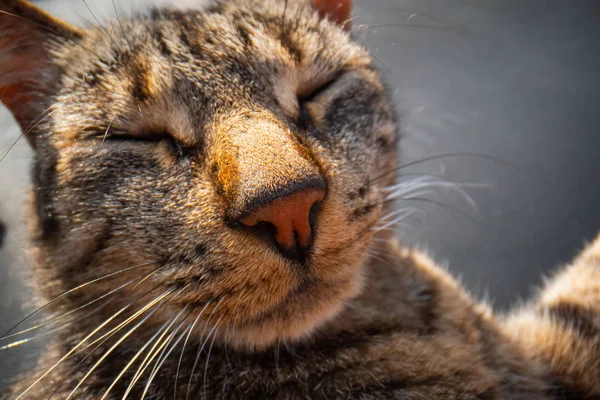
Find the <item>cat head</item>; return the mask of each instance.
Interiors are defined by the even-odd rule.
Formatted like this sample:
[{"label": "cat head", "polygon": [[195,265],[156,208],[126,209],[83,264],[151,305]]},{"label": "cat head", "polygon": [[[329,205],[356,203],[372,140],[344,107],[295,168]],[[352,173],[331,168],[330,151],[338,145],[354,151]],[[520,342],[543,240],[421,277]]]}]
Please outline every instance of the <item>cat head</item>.
[{"label": "cat head", "polygon": [[360,292],[361,266],[384,206],[381,173],[393,169],[397,136],[390,102],[370,55],[348,34],[350,1],[224,0],[204,10],[155,9],[144,15],[116,20],[110,32],[101,27],[78,28],[62,23],[22,0],[0,0],[0,99],[9,107],[35,150],[31,212],[31,244],[40,287],[49,298],[100,277],[71,295],[72,301],[112,300],[101,310],[105,319],[123,307],[133,310],[146,306],[155,311],[150,321],[162,323],[185,309],[185,315],[220,331],[220,338],[233,345],[260,349],[276,341],[300,339],[340,310],[346,300]]}]

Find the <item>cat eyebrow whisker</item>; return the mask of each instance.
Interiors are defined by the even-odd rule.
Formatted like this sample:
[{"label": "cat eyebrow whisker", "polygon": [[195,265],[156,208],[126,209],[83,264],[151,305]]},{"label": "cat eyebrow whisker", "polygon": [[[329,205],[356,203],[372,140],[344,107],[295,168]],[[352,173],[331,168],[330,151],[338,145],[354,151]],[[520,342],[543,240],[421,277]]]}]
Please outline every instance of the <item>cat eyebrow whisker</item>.
[{"label": "cat eyebrow whisker", "polygon": [[[0,156],[0,163],[7,157],[9,153],[17,144],[22,137],[26,137],[30,132],[51,116],[54,112],[58,110],[57,104],[53,104],[41,113],[27,128],[21,132],[18,136]],[[74,96],[68,96],[67,100],[72,97]]]},{"label": "cat eyebrow whisker", "polygon": [[443,31],[453,31],[453,29],[446,27],[441,27],[426,25],[422,25],[406,23],[391,23],[387,24],[364,24],[360,25],[361,28],[372,29],[376,28],[393,27],[399,27],[418,28],[429,29]]},{"label": "cat eyebrow whisker", "polygon": [[91,8],[88,4],[86,0],[82,0],[83,3],[86,7],[97,23],[100,28],[104,31],[112,43],[118,48],[120,48],[119,47],[112,37],[110,33],[107,30],[101,23]]},{"label": "cat eyebrow whisker", "polygon": [[382,12],[387,13],[395,11],[408,13],[412,14],[407,18],[406,23],[407,23],[412,19],[416,17],[421,17],[419,16],[425,17],[442,25],[447,28],[451,28],[444,21],[429,14],[414,10],[410,9],[400,8],[383,8],[383,9],[372,11],[375,13]]},{"label": "cat eyebrow whisker", "polygon": [[101,150],[106,139],[111,126],[114,121],[114,119],[112,119],[109,123],[104,133],[100,146],[98,150],[99,151]]},{"label": "cat eyebrow whisker", "polygon": [[116,2],[115,0],[111,0],[113,8],[115,13],[116,19],[120,27],[120,29],[124,39],[126,42],[128,46],[130,51],[133,53],[133,47],[132,49],[131,43],[127,36],[126,37],[125,31],[116,6]]}]

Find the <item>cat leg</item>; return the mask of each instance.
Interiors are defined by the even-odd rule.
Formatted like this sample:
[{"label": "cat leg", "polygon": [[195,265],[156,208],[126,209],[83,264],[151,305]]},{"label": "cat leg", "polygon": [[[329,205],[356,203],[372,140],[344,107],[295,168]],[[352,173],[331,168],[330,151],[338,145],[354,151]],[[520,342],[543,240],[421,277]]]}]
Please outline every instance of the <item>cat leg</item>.
[{"label": "cat leg", "polygon": [[549,368],[556,387],[557,395],[561,398],[598,398],[600,394],[600,235],[570,264],[561,270],[545,284],[535,301],[503,318],[501,323],[506,334],[522,347],[523,351],[532,359],[544,362]]}]

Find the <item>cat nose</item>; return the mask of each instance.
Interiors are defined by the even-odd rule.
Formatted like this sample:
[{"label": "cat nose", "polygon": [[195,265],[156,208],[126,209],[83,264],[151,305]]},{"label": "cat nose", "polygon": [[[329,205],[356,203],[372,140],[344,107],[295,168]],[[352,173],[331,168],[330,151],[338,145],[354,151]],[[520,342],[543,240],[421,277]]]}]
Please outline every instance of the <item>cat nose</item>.
[{"label": "cat nose", "polygon": [[248,227],[265,226],[272,231],[279,250],[284,256],[294,260],[304,262],[308,255],[312,246],[314,234],[316,214],[319,204],[324,198],[326,193],[321,180],[311,187],[301,189],[290,193],[289,188],[287,194],[270,199],[256,207],[245,216],[238,221]]}]

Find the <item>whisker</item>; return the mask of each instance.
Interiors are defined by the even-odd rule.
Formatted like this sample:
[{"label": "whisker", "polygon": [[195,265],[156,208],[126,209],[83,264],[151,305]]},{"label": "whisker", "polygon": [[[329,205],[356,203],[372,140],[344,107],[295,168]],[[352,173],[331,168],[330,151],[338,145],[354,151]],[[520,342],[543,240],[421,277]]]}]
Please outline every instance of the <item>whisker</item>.
[{"label": "whisker", "polygon": [[491,187],[491,185],[483,184],[467,183],[457,184],[459,183],[427,181],[423,182],[408,182],[410,183],[403,182],[383,188],[384,191],[393,191],[385,197],[387,201],[401,196],[405,196],[418,189],[425,188],[435,188],[439,187],[449,189],[457,192],[476,212],[478,208],[476,203],[472,197],[463,189],[463,187],[470,188],[476,188]]},{"label": "whisker", "polygon": [[372,181],[374,182],[402,169],[427,162],[445,158],[468,157],[489,161],[496,163],[525,175],[544,184],[552,186],[552,183],[532,173],[524,168],[517,165],[489,155],[476,153],[464,152],[458,152],[454,153],[444,153],[430,156],[409,162],[401,164],[373,178]]},{"label": "whisker", "polygon": [[[196,367],[203,349],[207,341],[205,339],[199,348],[192,369],[188,383],[185,400],[188,400],[192,381]],[[204,326],[201,337],[203,336],[210,321],[214,313],[222,302],[223,298],[221,298],[211,313],[207,321]],[[210,337],[210,332],[208,337],[206,338]]]},{"label": "whisker", "polygon": [[[101,56],[90,49],[86,47],[77,40],[72,37],[65,37],[60,34],[56,31],[49,27],[31,19],[11,13],[1,10],[0,9],[0,14],[4,14],[30,22],[42,28],[56,36],[66,40],[71,43],[79,46],[83,49],[92,54],[99,59],[103,59]],[[84,31],[78,30],[78,35],[83,35]]]},{"label": "whisker", "polygon": [[38,122],[33,122],[27,129],[21,132],[18,136],[9,146],[2,154],[0,157],[0,163],[6,158],[11,150],[15,147],[22,137],[26,136],[29,133],[45,120],[51,116],[58,109],[52,109],[56,106],[52,104],[49,108],[42,112],[38,118],[42,118],[37,121]]},{"label": "whisker", "polygon": [[130,360],[126,366],[125,366],[107,389],[101,399],[104,400],[106,397],[126,372],[129,368],[135,361],[160,333],[163,329],[158,329],[154,334],[136,353]]},{"label": "whisker", "polygon": [[[429,203],[436,205],[447,211],[455,217],[456,217],[455,213],[458,214],[471,221],[483,226],[487,225],[485,223],[474,218],[462,211],[441,202],[426,198],[416,197],[408,197],[404,198],[399,198],[391,200],[392,201],[404,200],[405,201],[418,201],[422,202]],[[389,202],[388,201],[384,201],[384,204]]]},{"label": "whisker", "polygon": [[452,29],[445,27],[439,27],[427,25],[421,25],[406,23],[391,23],[387,24],[361,24],[359,28],[367,28],[367,29],[387,27],[399,27],[420,28],[436,30],[445,31],[449,31]]},{"label": "whisker", "polygon": [[[50,400],[66,380],[78,369],[80,365],[105,343],[109,340],[125,326],[140,315],[139,312],[131,316],[126,320],[94,340],[83,348],[66,357],[68,359],[93,346],[99,342],[101,342],[97,345],[80,360],[58,384],[47,400]],[[128,304],[120,311],[124,311],[156,289],[158,287],[154,287],[135,300]]]},{"label": "whisker", "polygon": [[48,369],[35,381],[27,388],[17,396],[15,400],[17,400],[21,398],[27,393],[44,378],[49,374],[61,363],[68,357],[77,349],[90,338],[94,335],[105,326],[126,310],[132,303],[122,308],[101,324],[90,333],[53,365]]},{"label": "whisker", "polygon": [[[102,362],[117,347],[129,336],[143,324],[156,310],[153,310],[145,317],[126,333],[108,350],[101,357],[84,376],[66,398],[66,400],[69,400],[77,390],[84,382]],[[173,292],[173,288],[165,292],[160,296],[152,301],[125,321],[119,329],[127,325],[134,320],[140,315],[161,301]]]},{"label": "whisker", "polygon": [[[169,330],[184,311],[187,307],[187,306],[176,316],[166,321],[160,329],[163,330],[159,337],[155,341],[151,348],[148,351],[145,358],[144,358],[130,382],[123,396],[124,400],[130,392],[134,387],[152,361],[153,361],[164,346],[157,347]],[[179,293],[184,290],[187,286],[187,285],[180,289]]]},{"label": "whisker", "polygon": [[110,121],[105,131],[99,148],[98,151],[102,149],[103,145],[104,144],[111,126],[114,121],[114,119]]},{"label": "whisker", "polygon": [[44,333],[28,338],[16,341],[0,347],[0,351],[7,350],[27,343],[34,340],[44,337],[62,330],[73,324],[73,322],[71,322],[61,326]]},{"label": "whisker", "polygon": [[[392,213],[390,214],[402,214],[397,216],[397,217],[390,221],[389,221],[382,226],[373,228],[376,232],[378,232],[397,224],[401,221],[409,217],[415,213],[415,211],[421,211],[422,213],[422,210],[411,209],[405,210],[407,209],[402,209]],[[386,216],[388,218],[392,216]],[[384,220],[383,218],[382,223]]]},{"label": "whisker", "polygon": [[[152,382],[162,366],[165,362],[168,357],[171,353],[176,347],[181,340],[186,334],[189,329],[188,326],[177,339],[171,347],[169,347],[164,356],[161,354],[158,358],[156,364],[151,373],[147,383],[142,394],[141,400],[145,398],[147,392]],[[191,315],[191,311],[172,333],[167,343],[168,346],[174,336],[179,330],[189,315]],[[166,346],[162,353],[167,349]]]},{"label": "whisker", "polygon": [[[156,347],[160,342],[168,330],[171,325],[173,318],[166,321],[159,329],[153,338],[160,332],[160,336],[154,341],[154,343],[151,348],[147,352],[145,357],[142,361],[124,394],[122,398],[124,400],[128,395],[133,388],[151,360],[150,358],[153,354]],[[151,340],[147,343],[150,344]]]},{"label": "whisker", "polygon": [[127,268],[114,272],[105,275],[87,282],[67,291],[60,295],[54,298],[42,306],[32,312],[25,317],[3,334],[0,338],[1,339],[5,337],[17,327],[21,325],[25,321],[37,313],[51,304],[64,297],[72,293],[88,286],[99,281],[103,280],[116,275],[133,270],[139,268],[151,265],[156,263],[159,261],[153,261]]},{"label": "whisker", "polygon": [[[221,316],[213,328],[214,331],[216,327],[217,329],[214,334],[210,345],[209,348],[206,360],[204,373],[203,382],[203,398],[206,398],[207,376],[209,362],[212,349],[213,346],[218,332],[218,325],[223,317]],[[208,337],[210,337],[212,333],[212,331],[211,330]]]},{"label": "whisker", "polygon": [[[106,293],[101,296],[65,313],[55,317],[49,320],[29,328],[20,331],[3,337],[0,337],[0,341],[23,334],[42,327],[46,325],[61,319],[103,299],[134,282],[142,278],[143,277],[138,277]],[[106,303],[93,310],[96,311],[110,303],[106,301]]]},{"label": "whisker", "polygon": [[384,8],[386,9],[377,10],[373,12],[383,12],[387,13],[393,11],[405,12],[409,12],[412,14],[407,18],[406,23],[407,23],[412,19],[418,16],[422,16],[427,18],[440,24],[449,29],[451,28],[445,23],[445,22],[438,18],[432,16],[432,15],[420,12],[414,10],[399,8]]},{"label": "whisker", "polygon": [[[151,384],[149,382],[152,380],[157,370],[158,366],[161,362],[166,352],[168,354],[169,345],[187,318],[192,313],[188,313],[180,323],[171,332],[157,349],[154,356],[149,360],[148,366],[152,361],[156,360],[152,369],[149,375],[149,380],[145,386],[144,394]],[[186,305],[175,318],[174,322],[178,319],[182,312],[188,308],[188,305]],[[168,326],[167,331],[171,328]],[[146,396],[143,394],[142,398]]]},{"label": "whisker", "polygon": [[112,3],[116,18],[120,27],[120,29],[124,39],[126,42],[128,46],[130,51],[133,53],[133,49],[129,40],[125,33],[122,22],[118,13],[115,0],[112,0]]},{"label": "whisker", "polygon": [[180,355],[176,371],[175,383],[174,388],[174,397],[172,398],[176,399],[177,397],[177,389],[178,377],[183,356],[184,352],[190,336],[195,326],[199,319],[203,314],[206,309],[211,302],[209,301],[203,308],[193,322],[184,342]]},{"label": "whisker", "polygon": [[101,23],[95,14],[86,1],[87,0],[82,0],[82,1],[99,26],[105,33],[113,44],[118,48],[118,46],[110,34],[106,29]]}]

